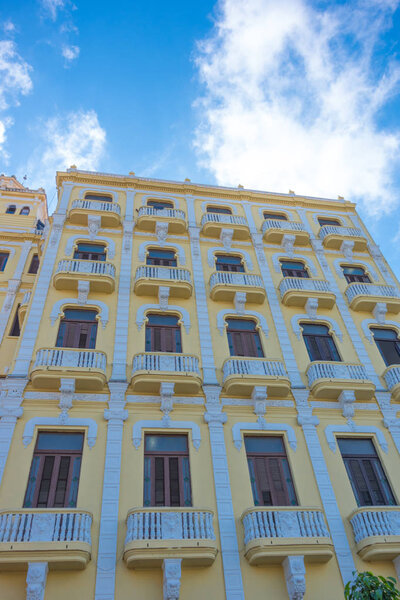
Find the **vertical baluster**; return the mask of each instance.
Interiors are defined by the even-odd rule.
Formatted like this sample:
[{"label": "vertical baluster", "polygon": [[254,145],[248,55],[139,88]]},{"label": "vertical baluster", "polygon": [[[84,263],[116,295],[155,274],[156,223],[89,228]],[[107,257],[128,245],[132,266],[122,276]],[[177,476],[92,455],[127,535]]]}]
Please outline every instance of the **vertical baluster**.
[{"label": "vertical baluster", "polygon": [[10,541],[10,533],[13,521],[13,514],[8,514],[7,516],[7,520],[5,530],[5,536],[4,534],[5,540],[6,542]]},{"label": "vertical baluster", "polygon": [[259,538],[260,536],[260,534],[257,521],[257,516],[255,512],[252,512],[251,515],[251,519],[253,531],[253,538]]},{"label": "vertical baluster", "polygon": [[198,520],[199,520],[199,513],[194,512],[193,515],[194,524],[195,534],[195,538],[199,538],[200,536],[200,532]]},{"label": "vertical baluster", "polygon": [[150,538],[149,521],[149,514],[147,511],[144,515],[145,521],[144,525],[145,533],[145,539],[152,539]]},{"label": "vertical baluster", "polygon": [[16,538],[19,521],[19,515],[17,514],[12,515],[14,516],[11,529],[10,536],[10,540],[8,540],[12,542],[16,541]]},{"label": "vertical baluster", "polygon": [[182,515],[183,534],[183,539],[188,539],[188,526],[189,514],[185,512],[183,512]]},{"label": "vertical baluster", "polygon": [[54,540],[57,541],[62,541],[60,537],[60,526],[62,515],[62,513],[58,513],[56,516],[54,528]]},{"label": "vertical baluster", "polygon": [[150,513],[150,539],[155,539],[155,513],[151,512],[153,513]]},{"label": "vertical baluster", "polygon": [[205,519],[206,513],[202,512],[201,512],[197,514],[199,514],[200,533],[200,536],[203,540],[206,536],[205,529]]},{"label": "vertical baluster", "polygon": [[72,515],[68,513],[64,514],[65,519],[66,517],[67,523],[67,527],[66,538],[69,542],[70,541],[72,540],[73,530],[73,522]]},{"label": "vertical baluster", "polygon": [[136,540],[139,539],[138,522],[138,517],[137,513],[133,513],[135,514],[131,515],[132,519],[132,540]]},{"label": "vertical baluster", "polygon": [[[22,541],[24,534],[24,532],[28,515],[27,513],[23,513],[20,515],[19,522],[19,526],[16,541],[18,542]],[[2,541],[2,538],[0,533],[0,541]]]}]

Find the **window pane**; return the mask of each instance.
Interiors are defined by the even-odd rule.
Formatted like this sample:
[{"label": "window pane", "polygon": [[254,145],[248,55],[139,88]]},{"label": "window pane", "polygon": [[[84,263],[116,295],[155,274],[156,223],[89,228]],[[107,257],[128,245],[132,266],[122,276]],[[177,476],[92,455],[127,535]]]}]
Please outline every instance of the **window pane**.
[{"label": "window pane", "polygon": [[342,266],[343,272],[344,274],[355,275],[363,275],[366,273],[365,272],[363,268],[355,267],[350,267]]},{"label": "window pane", "polygon": [[148,324],[152,325],[156,325],[173,326],[178,324],[178,317],[172,315],[152,314],[148,314],[147,316],[148,320]]},{"label": "window pane", "polygon": [[260,501],[257,484],[255,471],[254,458],[248,458],[248,462],[250,478],[251,486],[253,494],[253,498],[255,506],[256,506],[260,505]]},{"label": "window pane", "polygon": [[144,462],[144,506],[151,506],[151,473],[152,459],[149,457],[145,457]]},{"label": "window pane", "polygon": [[63,507],[64,505],[69,472],[70,464],[70,456],[61,456],[56,486],[54,501],[54,507]]},{"label": "window pane", "polygon": [[65,315],[64,320],[88,321],[96,321],[97,312],[95,311],[86,310],[66,309],[64,313]]},{"label": "window pane", "polygon": [[183,435],[145,435],[145,450],[153,452],[188,452],[187,440],[187,436]]},{"label": "window pane", "polygon": [[172,457],[168,459],[169,463],[169,477],[170,499],[170,506],[180,506],[180,491],[179,472],[178,457]]},{"label": "window pane", "polygon": [[206,210],[207,210],[207,213],[228,214],[232,214],[232,212],[230,208],[208,206]]},{"label": "window pane", "polygon": [[106,250],[104,245],[93,244],[83,243],[79,243],[78,246],[78,251],[81,252],[85,252],[102,253]]},{"label": "window pane", "polygon": [[340,226],[340,222],[336,219],[322,218],[318,218],[318,221],[321,227],[322,226],[327,225]]},{"label": "window pane", "polygon": [[104,201],[110,202],[112,201],[112,197],[110,196],[92,193],[88,193],[85,195],[85,199],[90,200],[101,201],[105,202]]},{"label": "window pane", "polygon": [[281,264],[282,268],[290,269],[303,270],[305,268],[303,263],[299,262],[281,261]]},{"label": "window pane", "polygon": [[265,220],[271,219],[272,220],[282,220],[286,221],[288,216],[277,213],[273,213],[265,212],[263,214]]},{"label": "window pane", "polygon": [[277,436],[246,436],[244,437],[246,452],[249,453],[263,453],[267,454],[274,453],[284,453],[285,451],[283,441],[281,437]]},{"label": "window pane", "polygon": [[152,258],[159,258],[174,259],[175,257],[175,252],[171,251],[161,250],[152,249],[148,251],[148,256]]},{"label": "window pane", "polygon": [[224,255],[217,255],[217,265],[218,263],[229,264],[236,264],[240,265],[242,261],[241,257],[236,256]]},{"label": "window pane", "polygon": [[231,319],[227,319],[228,327],[229,329],[236,330],[243,330],[254,331],[255,329],[255,325],[254,321],[248,320]]},{"label": "window pane", "polygon": [[327,326],[305,323],[300,323],[301,326],[304,334],[319,335],[329,335],[329,331]]},{"label": "window pane", "polygon": [[159,210],[168,209],[169,209],[173,208],[173,204],[169,202],[167,202],[156,200],[148,200],[147,202],[147,206],[149,206]]},{"label": "window pane", "polygon": [[373,443],[371,439],[365,439],[343,438],[338,438],[338,442],[339,448],[342,454],[354,456],[355,455],[367,455],[376,456],[376,452]]},{"label": "window pane", "polygon": [[28,508],[32,506],[37,480],[37,476],[40,462],[40,456],[34,456],[33,458],[30,472],[28,482],[24,503],[24,508]]},{"label": "window pane", "polygon": [[181,460],[182,460],[182,466],[183,486],[184,506],[192,506],[191,489],[190,476],[189,461],[188,457],[184,456]]},{"label": "window pane", "polygon": [[45,507],[47,506],[50,489],[51,480],[54,466],[55,458],[54,456],[46,456],[44,461],[44,465],[41,480],[38,498],[37,503],[37,507]]},{"label": "window pane", "polygon": [[165,506],[165,492],[164,485],[165,487],[164,470],[164,458],[157,457],[154,459],[155,469],[155,486],[154,484],[155,492],[155,506]]},{"label": "window pane", "polygon": [[78,451],[82,449],[84,435],[81,433],[60,433],[56,432],[52,433],[42,432],[44,433],[39,433],[36,446],[36,450],[74,450]]},{"label": "window pane", "polygon": [[385,340],[387,339],[394,340],[398,340],[397,332],[393,330],[389,329],[379,328],[371,328],[372,333],[373,331],[374,339],[381,339]]},{"label": "window pane", "polygon": [[80,473],[81,463],[81,456],[73,457],[73,464],[72,475],[69,493],[69,496],[67,504],[68,507],[76,507],[78,491]]}]

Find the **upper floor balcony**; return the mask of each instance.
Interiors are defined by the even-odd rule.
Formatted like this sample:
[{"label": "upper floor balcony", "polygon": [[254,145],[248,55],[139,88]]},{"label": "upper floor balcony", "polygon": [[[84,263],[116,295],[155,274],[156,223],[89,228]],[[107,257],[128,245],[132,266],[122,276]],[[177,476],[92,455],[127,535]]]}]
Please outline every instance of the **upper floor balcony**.
[{"label": "upper floor balcony", "polygon": [[400,365],[390,365],[385,371],[383,375],[387,386],[391,393],[395,401],[400,401]]},{"label": "upper floor balcony", "polygon": [[264,242],[270,243],[281,244],[284,236],[287,235],[291,235],[295,236],[295,245],[304,245],[308,244],[310,236],[308,232],[302,223],[275,219],[265,219],[262,225],[262,231]]},{"label": "upper floor balcony", "polygon": [[168,233],[182,233],[186,231],[187,226],[185,212],[179,209],[164,207],[166,208],[157,208],[153,206],[143,206],[138,209],[137,221],[136,228],[148,231],[155,231],[157,221],[168,223]]},{"label": "upper floor balcony", "polygon": [[107,365],[106,356],[103,352],[95,350],[83,349],[74,349],[58,347],[52,348],[44,348],[37,350],[35,360],[30,372],[30,377],[33,385],[38,388],[54,389],[58,390],[60,386],[60,378],[74,377],[76,381],[76,388],[82,390],[95,390],[102,389],[106,381],[106,369]]},{"label": "upper floor balcony", "polygon": [[348,285],[345,292],[350,308],[356,311],[372,311],[378,302],[386,303],[387,309],[390,312],[396,313],[400,312],[400,293],[394,286],[386,285],[380,285],[369,283],[352,282]]},{"label": "upper floor balcony", "polygon": [[124,560],[129,568],[161,566],[164,559],[173,558],[182,558],[182,564],[192,566],[207,566],[213,563],[217,554],[217,548],[213,526],[213,511],[190,508],[177,507],[173,509],[156,507],[158,508],[139,508],[130,510],[127,517],[127,530],[124,551]]},{"label": "upper floor balcony", "polygon": [[381,506],[377,507],[362,507],[353,512],[350,520],[353,530],[356,546],[356,550],[361,559],[368,561],[392,560],[400,555],[400,507],[396,506],[390,507]]},{"label": "upper floor balcony", "polygon": [[92,516],[89,512],[76,509],[47,509],[22,509],[2,511],[0,515],[0,570],[18,570],[26,569],[29,562],[48,562],[50,569],[84,569],[90,560],[91,556],[91,534]]},{"label": "upper floor balcony", "polygon": [[280,283],[279,287],[282,303],[287,306],[304,306],[309,298],[314,298],[318,299],[318,306],[325,308],[331,308],[335,305],[336,299],[335,294],[331,291],[329,282],[322,279],[313,279],[302,277],[284,277]]},{"label": "upper floor balcony", "polygon": [[315,398],[332,398],[337,399],[343,390],[355,391],[357,399],[369,400],[373,396],[375,389],[373,382],[369,380],[364,366],[359,364],[351,364],[342,362],[326,361],[314,361],[309,364],[306,372],[310,389]]},{"label": "upper floor balcony", "polygon": [[253,390],[254,386],[267,386],[269,396],[286,397],[290,390],[290,382],[285,367],[281,361],[249,357],[244,358],[234,357],[226,360],[223,365],[223,386],[225,393],[235,395],[241,395],[249,397]]},{"label": "upper floor balcony", "polygon": [[70,222],[76,224],[88,226],[88,217],[93,215],[101,217],[101,227],[115,227],[120,225],[121,221],[121,208],[119,204],[111,201],[105,201],[82,199],[72,201],[72,205],[69,211],[68,216]]},{"label": "upper floor balcony", "polygon": [[344,241],[349,240],[354,241],[353,251],[366,251],[368,242],[361,229],[336,225],[323,225],[319,231],[319,237],[326,248],[330,248],[339,249]]},{"label": "upper floor balcony", "polygon": [[131,382],[132,386],[135,391],[154,393],[158,393],[162,382],[171,382],[175,384],[175,393],[183,393],[194,394],[199,391],[202,380],[199,365],[199,361],[196,356],[178,353],[166,352],[146,352],[144,353],[136,354],[133,359]]},{"label": "upper floor balcony", "polygon": [[261,303],[265,300],[266,294],[262,278],[258,275],[250,274],[239,272],[235,272],[215,271],[210,278],[210,297],[216,301],[221,300],[228,301],[232,300],[237,292],[246,292],[246,301],[257,303]]},{"label": "upper floor balcony", "polygon": [[156,266],[148,265],[138,266],[136,272],[134,286],[134,292],[138,295],[158,295],[159,286],[167,286],[170,290],[170,296],[175,297],[187,298],[191,296],[192,292],[192,288],[191,275],[188,269],[177,267]]},{"label": "upper floor balcony", "polygon": [[207,236],[215,238],[219,238],[223,229],[231,229],[233,239],[249,239],[250,235],[249,228],[246,220],[244,217],[235,215],[209,212],[203,215],[201,222],[202,233]]},{"label": "upper floor balcony", "polygon": [[111,263],[103,261],[65,259],[58,262],[53,281],[54,286],[57,290],[68,289],[78,289],[78,281],[89,281],[91,291],[110,293],[114,291],[115,287],[115,266]]},{"label": "upper floor balcony", "polygon": [[325,522],[323,512],[318,509],[294,507],[290,507],[276,507],[272,508],[262,507],[248,509],[242,516],[244,531],[245,557],[251,565],[256,565],[276,563],[281,563],[287,556],[300,555],[310,562],[328,562],[334,554],[333,543]]}]

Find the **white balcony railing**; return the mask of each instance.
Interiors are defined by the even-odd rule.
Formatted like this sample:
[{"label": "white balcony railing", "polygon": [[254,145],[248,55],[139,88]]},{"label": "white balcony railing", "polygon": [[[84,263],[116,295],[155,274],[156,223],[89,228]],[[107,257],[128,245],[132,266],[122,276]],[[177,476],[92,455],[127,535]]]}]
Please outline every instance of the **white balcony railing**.
[{"label": "white balcony railing", "polygon": [[290,508],[286,510],[272,509],[264,509],[251,511],[246,513],[242,520],[244,528],[244,543],[246,544],[255,539],[260,538],[296,538],[319,537],[331,537],[327,529],[322,511],[309,509]]},{"label": "white balcony railing", "polygon": [[233,358],[225,361],[223,368],[223,382],[230,376],[235,375],[244,376],[249,375],[273,377],[287,377],[287,373],[282,362],[272,360],[252,358],[243,359]]},{"label": "white balcony railing", "polygon": [[212,223],[234,225],[242,225],[247,226],[247,222],[245,218],[241,216],[231,215],[227,214],[213,213],[207,213],[202,216],[201,224],[202,228],[206,223]]},{"label": "white balcony railing", "polygon": [[169,208],[159,209],[149,206],[141,206],[138,211],[138,218],[145,216],[166,218],[171,219],[178,219],[185,220],[185,214],[183,210]]},{"label": "white balcony railing", "polygon": [[178,508],[173,511],[158,511],[155,509],[146,509],[129,514],[127,521],[127,530],[125,544],[133,541],[142,540],[159,540],[163,539],[188,540],[208,539],[215,540],[215,535],[213,527],[213,513],[210,511],[183,510]]},{"label": "white balcony railing", "polygon": [[79,512],[10,512],[0,514],[0,543],[31,542],[68,542],[72,541],[85,542],[91,545],[91,531],[92,517],[89,513]]},{"label": "white balcony railing", "polygon": [[384,374],[384,378],[387,386],[391,391],[396,385],[400,384],[400,365],[393,365],[389,367],[388,368]]},{"label": "white balcony railing", "polygon": [[219,271],[212,274],[210,278],[210,289],[217,285],[224,285],[258,287],[263,287],[263,283],[262,278],[258,275],[242,273],[228,272]]},{"label": "white balcony railing", "polygon": [[264,234],[267,230],[274,229],[279,229],[287,231],[302,231],[306,232],[306,229],[302,223],[272,219],[266,219],[262,225],[262,233]]},{"label": "white balcony railing", "polygon": [[177,281],[181,281],[191,283],[190,271],[187,269],[175,267],[155,266],[149,266],[139,266],[136,271],[135,281],[142,278],[159,279]]},{"label": "white balcony railing", "polygon": [[132,375],[138,371],[158,371],[184,373],[193,373],[200,374],[198,359],[197,357],[191,355],[167,353],[143,353],[134,356],[133,361]]},{"label": "white balcony railing", "polygon": [[34,367],[55,367],[88,368],[106,371],[106,355],[102,352],[94,350],[90,350],[55,348],[45,348],[37,351]]},{"label": "white balcony railing", "polygon": [[322,240],[329,235],[336,235],[346,237],[365,237],[361,229],[342,226],[329,225],[325,225],[320,228],[319,232],[319,236],[321,240]]},{"label": "white balcony railing", "polygon": [[97,211],[103,211],[116,213],[120,216],[121,210],[120,205],[117,203],[104,201],[90,200],[75,200],[72,204],[72,209],[83,209]]},{"label": "white balcony railing", "polygon": [[328,281],[319,279],[301,278],[295,277],[286,277],[280,282],[279,289],[282,297],[288,291],[296,290],[300,290],[318,292],[331,292],[330,285]]},{"label": "white balcony railing", "polygon": [[356,513],[350,520],[353,530],[356,544],[368,537],[375,536],[387,536],[391,535],[400,536],[400,510],[387,510],[380,508],[379,509],[363,510]]},{"label": "white balcony railing", "polygon": [[368,378],[364,365],[357,365],[338,362],[320,362],[314,362],[310,364],[307,370],[307,374],[309,386],[312,386],[314,382],[321,379],[360,380],[367,380]]},{"label": "white balcony railing", "polygon": [[57,267],[56,272],[57,273],[63,272],[74,273],[104,275],[115,277],[115,266],[111,263],[100,261],[79,260],[71,259],[60,260]]},{"label": "white balcony railing", "polygon": [[385,298],[400,298],[400,293],[394,286],[384,285],[380,285],[365,283],[354,282],[348,285],[345,292],[349,303],[357,296],[375,296]]}]

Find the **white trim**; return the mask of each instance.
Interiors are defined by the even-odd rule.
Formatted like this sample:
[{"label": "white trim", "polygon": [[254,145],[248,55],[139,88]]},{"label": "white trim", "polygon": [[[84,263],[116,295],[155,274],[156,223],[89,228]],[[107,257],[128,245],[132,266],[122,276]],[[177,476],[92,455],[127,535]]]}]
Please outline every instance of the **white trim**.
[{"label": "white trim", "polygon": [[[174,242],[166,241],[146,241],[141,243],[139,247],[138,254],[139,261],[144,262],[146,257],[146,250],[148,246],[158,247],[162,248],[169,247],[178,251],[178,256],[180,265],[186,265],[186,258],[185,251],[182,245]],[[167,236],[170,238],[171,236]]]},{"label": "white trim", "polygon": [[[7,261],[8,263],[8,260],[12,260],[12,259],[14,256],[16,251],[15,248],[12,247],[7,245],[6,243],[2,243],[0,246],[0,250],[4,250],[8,252],[9,253],[9,257]],[[22,246],[22,241],[21,244]]]},{"label": "white trim", "polygon": [[147,200],[151,199],[152,200],[160,200],[169,201],[173,203],[173,209],[177,208],[177,202],[179,206],[179,202],[176,197],[172,197],[169,195],[163,194],[158,192],[154,194],[147,194],[142,197],[142,206],[146,206],[147,204]]},{"label": "white trim", "polygon": [[237,215],[238,211],[237,206],[233,205],[230,201],[225,201],[220,199],[216,199],[210,198],[211,199],[204,200],[201,205],[202,213],[206,213],[206,208],[208,205],[225,206],[232,209],[232,214]]},{"label": "white trim", "polygon": [[26,448],[32,441],[35,429],[37,426],[54,427],[62,427],[66,426],[81,427],[88,427],[87,438],[87,445],[91,448],[95,445],[97,438],[97,423],[93,419],[87,418],[73,418],[69,417],[61,423],[59,418],[45,417],[34,417],[26,422],[23,434],[23,444]]},{"label": "white trim", "polygon": [[243,255],[245,261],[245,265],[248,271],[250,272],[254,270],[253,262],[248,252],[242,249],[230,247],[231,248],[227,249],[223,246],[216,246],[208,249],[207,259],[209,267],[215,268],[215,256],[214,256],[216,252],[221,252],[225,254],[236,253]]},{"label": "white trim", "polygon": [[[259,216],[263,222],[265,219],[263,215],[264,211],[276,212],[284,214],[287,216],[289,221],[293,221],[293,212],[295,211],[289,210],[286,207],[284,208],[278,205],[267,205],[263,206],[259,206],[258,209]],[[297,215],[297,212],[294,213]]]},{"label": "white trim", "polygon": [[94,186],[85,186],[80,189],[79,194],[79,199],[84,199],[85,194],[94,192],[94,193],[98,192],[101,194],[108,195],[112,197],[114,203],[118,203],[118,192],[114,191],[108,187],[104,186],[98,186],[92,185]]},{"label": "white trim", "polygon": [[371,426],[357,426],[350,418],[347,424],[332,424],[325,427],[325,434],[328,445],[332,452],[336,453],[337,441],[334,433],[356,433],[375,434],[378,442],[382,449],[387,455],[388,451],[388,444],[384,435],[377,427]]},{"label": "white trim", "polygon": [[290,256],[281,252],[278,252],[271,256],[275,272],[277,273],[281,273],[280,259],[283,259],[291,261],[298,259],[305,261],[306,265],[304,266],[309,267],[312,274],[317,278],[318,272],[313,259],[309,256],[302,254],[293,254]]},{"label": "white trim", "polygon": [[361,324],[362,329],[364,333],[370,344],[373,344],[374,340],[373,334],[370,330],[370,325],[374,325],[379,327],[384,328],[389,325],[396,329],[399,334],[400,330],[400,325],[399,321],[386,320],[386,318],[384,323],[380,323],[375,319],[364,319]]},{"label": "white trim", "polygon": [[104,329],[108,323],[109,319],[109,311],[108,306],[104,303],[98,300],[88,300],[87,304],[83,305],[78,303],[78,299],[72,298],[65,298],[56,302],[53,306],[50,315],[51,323],[52,327],[60,316],[62,311],[61,309],[62,305],[71,304],[77,305],[84,308],[89,308],[93,306],[100,309],[99,315],[99,319]]},{"label": "white trim", "polygon": [[178,429],[191,430],[192,436],[192,442],[195,449],[198,450],[201,443],[201,435],[199,426],[195,423],[191,421],[172,421],[169,416],[167,416],[160,420],[140,420],[133,425],[132,434],[132,441],[135,448],[139,449],[142,439],[142,429]]},{"label": "white trim", "polygon": [[351,264],[355,266],[359,264],[364,266],[371,275],[372,279],[377,280],[379,279],[377,273],[372,265],[362,260],[353,257],[352,259],[348,259],[345,257],[335,259],[333,263],[336,272],[339,278],[345,279],[343,271],[339,263]]},{"label": "white trim", "polygon": [[[77,235],[70,236],[67,240],[64,252],[66,256],[70,256],[73,250],[76,240],[86,240],[92,243],[99,241],[105,241],[108,245],[107,254],[107,258],[114,259],[115,255],[115,241],[108,237],[102,237],[96,236],[95,242],[87,235],[81,235],[77,234]],[[87,228],[84,229],[87,230]]]},{"label": "white trim", "polygon": [[[137,311],[136,318],[136,324],[139,330],[140,330],[144,323],[146,317],[144,313],[148,310],[160,310],[160,304],[144,304],[139,307]],[[182,322],[184,326],[186,333],[189,333],[191,325],[190,316],[187,310],[179,306],[173,305],[168,305],[166,309],[162,312],[171,311],[176,311],[180,313],[182,317]]]},{"label": "white trim", "polygon": [[299,322],[301,320],[305,320],[315,324],[316,322],[321,321],[325,321],[329,323],[332,330],[340,341],[343,342],[343,335],[341,330],[337,322],[333,319],[324,315],[317,315],[316,320],[310,320],[310,317],[306,314],[296,314],[291,319],[291,324],[293,331],[299,340],[301,337],[301,328]]},{"label": "white trim", "polygon": [[289,425],[282,423],[267,423],[264,418],[260,417],[257,421],[252,423],[244,422],[240,422],[233,425],[232,430],[233,442],[238,451],[240,450],[243,442],[242,435],[242,430],[255,431],[260,431],[273,432],[282,431],[286,433],[289,445],[295,452],[297,448],[297,438],[294,429]]},{"label": "white trim", "polygon": [[[234,309],[223,309],[218,312],[217,317],[217,327],[222,337],[226,326],[225,317],[227,315],[238,316]],[[261,328],[266,338],[268,337],[269,331],[268,325],[266,320],[264,316],[260,313],[253,311],[245,310],[244,313],[240,313],[240,316],[251,316],[255,317],[259,320]]]}]

